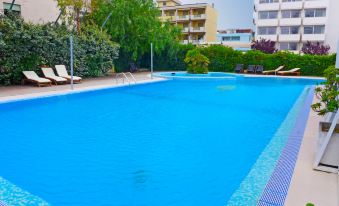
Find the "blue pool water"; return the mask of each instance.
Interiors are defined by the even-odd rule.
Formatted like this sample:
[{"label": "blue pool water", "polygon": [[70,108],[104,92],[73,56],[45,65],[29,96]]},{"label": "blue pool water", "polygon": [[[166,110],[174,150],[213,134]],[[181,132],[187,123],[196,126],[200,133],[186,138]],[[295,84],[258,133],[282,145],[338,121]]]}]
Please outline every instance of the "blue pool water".
[{"label": "blue pool water", "polygon": [[[1,129],[0,160],[1,167],[0,174],[4,179],[53,205],[79,206],[84,205],[143,206],[212,206],[225,205],[247,175],[258,158],[282,123],[297,99],[307,86],[316,84],[316,80],[303,80],[275,78],[237,78],[224,80],[172,80],[148,84],[87,92],[60,96],[0,104],[0,125]],[[0,200],[9,203],[9,199],[1,198],[0,192]]]},{"label": "blue pool water", "polygon": [[172,78],[235,78],[237,75],[229,73],[217,72],[210,72],[206,74],[193,74],[185,72],[162,72],[160,73],[155,73],[155,76],[159,77]]}]

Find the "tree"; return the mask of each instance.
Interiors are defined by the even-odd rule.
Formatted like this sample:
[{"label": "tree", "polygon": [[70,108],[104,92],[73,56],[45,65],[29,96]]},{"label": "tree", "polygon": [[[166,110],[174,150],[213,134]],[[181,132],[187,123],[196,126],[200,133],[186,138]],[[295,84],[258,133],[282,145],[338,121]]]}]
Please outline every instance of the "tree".
[{"label": "tree", "polygon": [[259,50],[265,53],[271,54],[276,52],[277,51],[275,47],[276,42],[274,41],[264,39],[260,39],[260,40],[253,41],[252,44],[251,48],[254,50]]},{"label": "tree", "polygon": [[93,12],[92,17],[93,21],[98,25],[102,25],[110,13],[111,15],[104,28],[112,37],[113,41],[119,43],[121,47],[120,56],[120,61],[125,58],[127,62],[131,60],[135,61],[141,58],[144,54],[150,50],[150,43],[153,43],[155,52],[161,52],[164,48],[168,48],[174,51],[178,44],[179,40],[180,30],[168,22],[162,23],[159,19],[159,11],[152,0],[104,0],[97,0],[97,8],[95,12]]},{"label": "tree", "polygon": [[322,43],[318,42],[313,43],[309,41],[307,41],[307,43],[302,47],[302,51],[304,54],[317,55],[325,55],[329,54],[330,46],[321,44]]},{"label": "tree", "polygon": [[81,31],[81,15],[82,11],[85,14],[90,11],[94,11],[96,7],[97,3],[97,0],[56,0],[58,1],[58,5],[62,11],[64,20],[66,20],[67,24],[71,25],[75,25],[76,28],[78,33],[82,32]]}]

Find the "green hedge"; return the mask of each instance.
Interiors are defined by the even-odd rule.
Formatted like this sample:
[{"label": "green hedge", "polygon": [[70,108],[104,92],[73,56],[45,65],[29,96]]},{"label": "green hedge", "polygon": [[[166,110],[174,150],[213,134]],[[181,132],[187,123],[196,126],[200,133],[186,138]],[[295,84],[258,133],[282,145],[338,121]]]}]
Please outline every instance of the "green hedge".
[{"label": "green hedge", "polygon": [[[41,75],[40,66],[53,66],[59,64],[69,65],[69,37],[71,33],[65,26],[55,25],[35,25],[23,22],[22,18],[14,16],[0,16],[0,85],[19,84],[22,78],[22,71],[27,70],[32,70]],[[107,34],[100,32],[100,29],[92,25],[83,26],[81,34],[74,34],[74,64],[75,74],[84,77],[91,77],[105,75],[109,69],[113,68],[113,60],[117,58],[119,49],[118,45],[112,42]]]},{"label": "green hedge", "polygon": [[[330,66],[335,65],[335,54],[322,56],[314,55],[301,55],[283,51],[272,54],[266,54],[262,52],[253,50],[252,51],[244,52],[236,51],[231,48],[220,45],[214,45],[212,46],[198,48],[200,52],[210,60],[209,71],[228,72],[234,72],[235,64],[244,64],[246,69],[248,65],[263,65],[266,71],[267,70],[275,69],[281,65],[285,65],[285,69],[301,68],[301,74],[305,76],[323,76],[324,70]],[[155,70],[188,70],[183,62],[183,61],[187,52],[195,47],[191,45],[183,45],[179,50],[177,58],[172,58],[162,54],[155,56]],[[148,55],[145,59],[149,59]]]}]

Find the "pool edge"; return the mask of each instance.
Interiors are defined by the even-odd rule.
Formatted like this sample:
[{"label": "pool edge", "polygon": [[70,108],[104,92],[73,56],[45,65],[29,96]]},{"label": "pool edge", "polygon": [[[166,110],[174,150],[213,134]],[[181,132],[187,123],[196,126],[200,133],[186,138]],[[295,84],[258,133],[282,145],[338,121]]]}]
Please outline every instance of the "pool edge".
[{"label": "pool edge", "polygon": [[311,86],[308,94],[306,98],[303,106],[299,112],[295,125],[287,140],[286,145],[285,145],[272,174],[263,191],[260,198],[257,203],[257,206],[283,206],[287,197],[288,192],[298,157],[301,145],[304,135],[307,123],[310,113],[311,107],[310,107],[313,101],[315,87]]}]

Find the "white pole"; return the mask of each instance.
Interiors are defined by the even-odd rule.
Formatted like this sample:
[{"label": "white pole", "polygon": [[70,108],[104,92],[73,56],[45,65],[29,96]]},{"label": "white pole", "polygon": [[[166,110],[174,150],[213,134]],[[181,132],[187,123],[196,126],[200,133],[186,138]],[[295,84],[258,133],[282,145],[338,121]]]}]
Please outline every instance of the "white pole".
[{"label": "white pole", "polygon": [[153,43],[151,43],[151,77],[153,80]]},{"label": "white pole", "polygon": [[337,48],[336,61],[336,68],[339,69],[339,39],[338,41]]},{"label": "white pole", "polygon": [[73,81],[73,74],[74,76],[73,72],[74,74],[73,67],[73,37],[71,34],[70,39],[70,61],[71,77],[71,90],[75,89],[74,88]]}]

